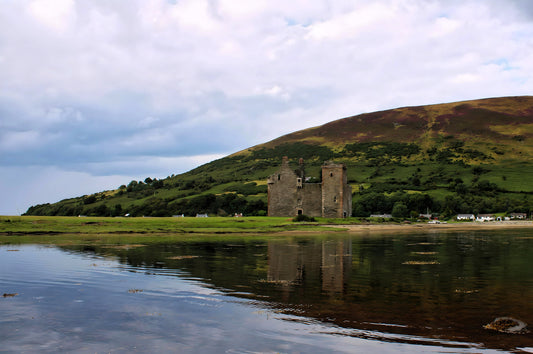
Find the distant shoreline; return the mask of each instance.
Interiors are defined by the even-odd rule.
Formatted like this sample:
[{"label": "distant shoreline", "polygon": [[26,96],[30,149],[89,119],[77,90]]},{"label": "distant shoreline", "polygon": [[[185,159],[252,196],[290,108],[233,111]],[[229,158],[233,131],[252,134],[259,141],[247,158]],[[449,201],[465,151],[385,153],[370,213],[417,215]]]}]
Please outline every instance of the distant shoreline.
[{"label": "distant shoreline", "polygon": [[337,225],[323,225],[328,227],[346,229],[345,232],[356,233],[363,233],[370,232],[374,233],[405,232],[416,232],[439,231],[458,231],[491,230],[520,229],[525,229],[529,228],[533,229],[533,221],[497,221],[495,222],[470,222],[431,224],[423,223],[401,224],[371,224],[363,225],[359,224]]},{"label": "distant shoreline", "polygon": [[236,218],[220,217],[198,218],[191,217],[179,218],[141,218],[81,217],[57,217],[35,216],[7,217],[0,215],[0,236],[21,236],[25,237],[63,235],[166,235],[170,236],[219,235],[266,235],[270,236],[303,234],[308,235],[317,235],[327,233],[349,233],[353,234],[384,233],[395,233],[402,234],[409,233],[490,230],[523,229],[533,229],[533,221],[460,222],[434,224],[424,223],[395,222],[371,223],[349,223],[356,220],[332,219],[324,219],[318,218],[318,222],[293,222],[292,218],[280,217],[252,217]]}]

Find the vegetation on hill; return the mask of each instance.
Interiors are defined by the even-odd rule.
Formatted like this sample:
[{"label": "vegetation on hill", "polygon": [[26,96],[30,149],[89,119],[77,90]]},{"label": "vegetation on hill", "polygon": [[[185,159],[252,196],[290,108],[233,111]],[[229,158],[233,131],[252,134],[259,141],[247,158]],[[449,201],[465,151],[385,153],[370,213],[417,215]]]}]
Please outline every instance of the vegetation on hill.
[{"label": "vegetation on hill", "polygon": [[246,215],[267,215],[267,193],[266,178],[279,168],[282,156],[288,156],[295,169],[299,158],[304,158],[306,175],[319,182],[320,165],[327,159],[345,163],[348,168],[348,177],[354,193],[354,216],[366,216],[376,213],[394,213],[399,216],[408,216],[428,211],[446,216],[462,213],[533,212],[533,185],[529,177],[533,172],[533,96],[499,98],[426,106],[401,108],[340,119],[321,126],[296,132],[203,165],[186,173],[159,180],[147,178],[143,181],[132,181],[112,191],[106,191],[54,203],[31,206],[26,215],[36,215],[143,216],[195,215],[201,213],[224,216],[239,213]]}]

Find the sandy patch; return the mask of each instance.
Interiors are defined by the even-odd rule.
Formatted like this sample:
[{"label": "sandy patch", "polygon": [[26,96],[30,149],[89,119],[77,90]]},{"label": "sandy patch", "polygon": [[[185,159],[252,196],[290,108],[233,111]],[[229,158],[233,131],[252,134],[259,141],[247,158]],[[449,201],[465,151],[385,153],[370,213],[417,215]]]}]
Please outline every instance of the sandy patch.
[{"label": "sandy patch", "polygon": [[437,224],[418,223],[414,224],[398,224],[346,225],[323,225],[335,228],[341,228],[350,233],[366,233],[370,232],[375,233],[410,233],[417,232],[440,231],[457,231],[480,230],[516,229],[519,228],[529,228],[533,229],[533,222],[529,221],[516,221],[518,222],[508,221],[502,222],[483,222],[459,223]]}]

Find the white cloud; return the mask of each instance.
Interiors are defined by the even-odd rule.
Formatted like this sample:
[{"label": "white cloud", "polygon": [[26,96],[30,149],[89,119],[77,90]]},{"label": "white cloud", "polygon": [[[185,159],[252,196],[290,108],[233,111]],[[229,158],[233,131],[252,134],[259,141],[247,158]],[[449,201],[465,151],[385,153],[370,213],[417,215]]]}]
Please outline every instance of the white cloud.
[{"label": "white cloud", "polygon": [[356,7],[350,12],[342,14],[322,22],[310,26],[309,38],[319,40],[332,39],[353,38],[358,36],[379,25],[387,24],[395,14],[395,7],[385,2],[381,3],[377,2],[369,2],[360,7]]},{"label": "white cloud", "polygon": [[74,0],[34,0],[29,3],[28,8],[29,13],[37,20],[47,27],[62,32],[68,29],[69,26],[75,21],[76,13],[74,10]]},{"label": "white cloud", "polygon": [[453,20],[446,17],[440,17],[435,20],[434,26],[429,35],[436,38],[445,36],[449,35],[455,31],[461,26],[461,22],[457,20]]}]

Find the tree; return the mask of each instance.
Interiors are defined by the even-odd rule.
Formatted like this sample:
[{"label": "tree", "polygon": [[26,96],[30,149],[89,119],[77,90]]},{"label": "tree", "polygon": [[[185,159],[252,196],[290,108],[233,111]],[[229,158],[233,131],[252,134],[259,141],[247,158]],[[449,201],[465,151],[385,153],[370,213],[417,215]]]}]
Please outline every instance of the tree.
[{"label": "tree", "polygon": [[116,204],[114,207],[112,214],[114,216],[119,216],[123,214],[123,212],[121,204]]},{"label": "tree", "polygon": [[83,203],[86,204],[91,204],[95,202],[96,202],[96,197],[95,195],[91,195],[83,199]]},{"label": "tree", "polygon": [[[425,194],[417,194],[407,195],[406,201],[404,198],[403,202],[407,204],[408,209],[415,211],[419,213],[425,213],[428,209],[433,210],[435,209],[435,204],[433,199],[430,195],[423,193]],[[397,201],[402,201],[401,199]]]},{"label": "tree", "polygon": [[128,184],[127,189],[128,193],[129,192],[133,191],[138,184],[138,182],[134,180],[133,180]]},{"label": "tree", "polygon": [[109,215],[109,211],[106,205],[105,204],[101,204],[96,207],[88,210],[87,214],[93,216],[107,216]]},{"label": "tree", "polygon": [[154,189],[158,189],[163,187],[164,186],[164,182],[161,180],[154,179],[151,184],[151,185]]},{"label": "tree", "polygon": [[353,207],[352,215],[356,217],[368,217],[370,214],[371,213],[367,211],[362,204],[356,203],[355,203]]},{"label": "tree", "polygon": [[457,194],[463,195],[467,193],[468,191],[468,187],[463,183],[459,183],[455,185],[454,189]]},{"label": "tree", "polygon": [[406,205],[402,202],[396,202],[393,207],[392,210],[392,216],[395,217],[400,218],[409,216],[408,215],[408,210]]},{"label": "tree", "polygon": [[420,186],[421,182],[419,176],[415,174],[409,178],[409,181],[413,186],[418,187]]}]

